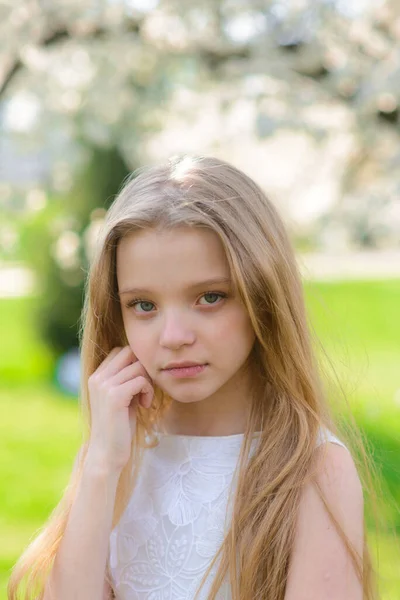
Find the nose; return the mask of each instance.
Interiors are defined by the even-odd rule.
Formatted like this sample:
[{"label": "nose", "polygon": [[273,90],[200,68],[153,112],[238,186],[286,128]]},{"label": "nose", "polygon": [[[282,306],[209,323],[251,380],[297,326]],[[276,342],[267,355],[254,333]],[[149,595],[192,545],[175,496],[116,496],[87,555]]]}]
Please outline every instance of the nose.
[{"label": "nose", "polygon": [[195,339],[195,334],[193,328],[187,322],[187,320],[181,311],[174,311],[165,316],[160,337],[160,345],[167,348],[176,349],[184,345],[189,345],[193,343]]}]

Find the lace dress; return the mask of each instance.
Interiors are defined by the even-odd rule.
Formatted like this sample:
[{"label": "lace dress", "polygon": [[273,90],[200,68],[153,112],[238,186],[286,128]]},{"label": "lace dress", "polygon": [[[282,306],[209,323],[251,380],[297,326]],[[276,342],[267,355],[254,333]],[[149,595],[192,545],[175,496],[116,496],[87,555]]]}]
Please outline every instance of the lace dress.
[{"label": "lace dress", "polygon": [[[137,486],[119,523],[111,532],[108,561],[110,573],[117,600],[192,600],[205,572],[221,543],[230,520],[232,507],[228,499],[231,484],[236,485],[233,477],[244,434],[224,436],[194,436],[165,434],[159,433],[159,446],[146,450]],[[205,600],[211,587],[212,580],[218,567],[217,563],[198,596],[199,600]],[[231,600],[229,582],[225,581],[219,591],[218,600]],[[324,437],[321,430],[318,445],[325,440],[346,446],[329,431]],[[253,453],[258,436],[252,442]]]}]

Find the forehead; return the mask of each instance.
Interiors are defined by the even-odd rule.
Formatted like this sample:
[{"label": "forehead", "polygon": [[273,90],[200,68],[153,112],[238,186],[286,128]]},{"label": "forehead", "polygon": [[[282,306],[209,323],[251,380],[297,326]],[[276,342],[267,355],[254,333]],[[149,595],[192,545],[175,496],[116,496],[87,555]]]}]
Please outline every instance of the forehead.
[{"label": "forehead", "polygon": [[188,282],[209,278],[213,276],[229,276],[229,266],[222,243],[217,234],[211,230],[205,229],[184,227],[161,231],[147,229],[132,233],[121,240],[117,248],[117,275],[119,288],[124,285],[155,287],[157,283],[183,286]]}]

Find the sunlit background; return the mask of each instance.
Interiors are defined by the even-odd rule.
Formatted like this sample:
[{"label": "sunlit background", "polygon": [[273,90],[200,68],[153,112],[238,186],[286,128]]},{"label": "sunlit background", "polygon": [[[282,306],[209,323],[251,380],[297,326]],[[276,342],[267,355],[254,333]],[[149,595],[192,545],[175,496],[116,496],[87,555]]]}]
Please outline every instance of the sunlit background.
[{"label": "sunlit background", "polygon": [[395,541],[400,529],[400,6],[396,0],[159,0],[55,0],[50,3],[0,0],[0,467],[0,600],[6,600],[5,587],[13,564],[57,504],[66,485],[82,435],[78,411],[79,350],[77,337],[83,286],[93,244],[106,211],[129,171],[183,152],[211,154],[231,162],[254,178],[278,206],[296,247],[312,323],[339,376],[330,398],[338,415],[345,396],[379,472],[383,526],[377,539],[368,506],[366,518],[380,575],[382,600],[400,600],[399,551]]}]

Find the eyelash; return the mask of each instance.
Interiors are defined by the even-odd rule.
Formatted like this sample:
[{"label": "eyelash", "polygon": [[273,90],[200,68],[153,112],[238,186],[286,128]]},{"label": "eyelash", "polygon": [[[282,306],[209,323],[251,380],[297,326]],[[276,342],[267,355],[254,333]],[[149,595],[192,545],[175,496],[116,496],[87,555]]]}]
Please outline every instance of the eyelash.
[{"label": "eyelash", "polygon": [[[152,302],[145,300],[141,298],[135,298],[126,304],[127,309],[128,308],[133,308],[136,304],[145,302],[150,304],[154,304]],[[200,297],[203,297],[207,295],[213,295],[218,296],[221,298],[227,298],[227,293],[209,291],[205,293]],[[149,314],[150,314],[154,311],[143,311],[145,312],[137,313],[138,314],[142,315]],[[215,303],[209,304],[209,306],[220,304],[221,303],[217,302]]]}]

